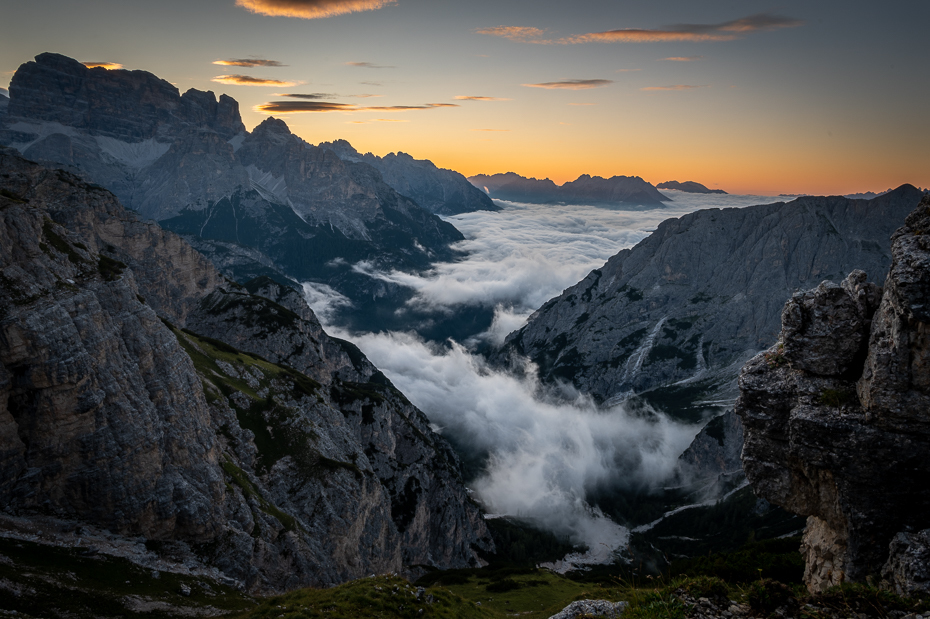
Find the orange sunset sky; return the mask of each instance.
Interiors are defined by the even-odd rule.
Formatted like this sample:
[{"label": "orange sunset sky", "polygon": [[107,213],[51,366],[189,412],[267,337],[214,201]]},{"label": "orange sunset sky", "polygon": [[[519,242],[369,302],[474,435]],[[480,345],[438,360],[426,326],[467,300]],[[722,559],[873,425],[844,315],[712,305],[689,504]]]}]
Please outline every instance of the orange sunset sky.
[{"label": "orange sunset sky", "polygon": [[239,101],[244,123],[251,129],[269,114],[285,119],[291,130],[313,144],[343,138],[364,153],[406,152],[468,175],[509,171],[564,183],[581,175],[638,175],[651,182],[693,180],[734,193],[847,193],[884,190],[907,182],[930,187],[930,75],[925,30],[930,17],[929,2],[672,1],[476,1],[463,3],[428,0],[223,0],[144,2],[135,0],[51,1],[7,5],[0,31],[0,86],[5,86],[18,66],[47,50],[90,62],[108,62],[152,72],[184,90],[195,88],[228,94]]}]

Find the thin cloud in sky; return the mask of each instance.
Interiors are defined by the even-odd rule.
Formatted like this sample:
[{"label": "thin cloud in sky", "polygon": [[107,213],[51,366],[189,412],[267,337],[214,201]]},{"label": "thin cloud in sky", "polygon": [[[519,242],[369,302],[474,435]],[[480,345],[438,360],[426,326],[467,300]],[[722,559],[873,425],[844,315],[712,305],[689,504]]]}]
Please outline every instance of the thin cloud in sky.
[{"label": "thin cloud in sky", "polygon": [[119,63],[109,62],[103,61],[99,62],[90,61],[86,62],[82,62],[82,64],[89,68],[103,68],[109,70],[122,69],[123,65]]},{"label": "thin cloud in sky", "polygon": [[688,56],[668,57],[659,60],[665,61],[686,62],[690,62],[699,60],[703,58],[702,54],[695,56]]},{"label": "thin cloud in sky", "polygon": [[252,86],[273,87],[289,87],[298,85],[298,82],[267,79],[254,77],[245,75],[222,75],[214,77],[211,81],[224,84]]},{"label": "thin cloud in sky", "polygon": [[500,37],[520,42],[538,44],[551,44],[554,42],[549,39],[542,39],[546,31],[535,27],[507,26],[500,26],[477,29],[475,33]]},{"label": "thin cloud in sky", "polygon": [[353,98],[379,98],[384,96],[385,95],[377,94],[354,94],[350,95],[345,95],[345,96]]},{"label": "thin cloud in sky", "polygon": [[453,98],[459,100],[482,101],[509,101],[512,99],[506,98],[502,98],[482,96],[466,96],[460,95]]},{"label": "thin cloud in sky", "polygon": [[797,19],[766,13],[748,16],[744,18],[716,24],[679,24],[660,29],[622,29],[577,35],[560,40],[559,42],[571,44],[602,42],[665,42],[688,41],[693,42],[726,41],[737,39],[739,35],[759,31],[767,31],[800,26],[804,23]]},{"label": "thin cloud in sky", "polygon": [[568,103],[569,106],[592,106],[597,105],[594,103]]},{"label": "thin cloud in sky", "polygon": [[233,59],[212,61],[214,62],[211,64],[226,66],[249,67],[247,68],[258,67],[281,67],[288,66],[274,60],[260,59],[252,59]]},{"label": "thin cloud in sky", "polygon": [[643,91],[677,91],[697,89],[707,87],[703,85],[672,85],[670,86],[660,86],[646,87],[640,89]]},{"label": "thin cloud in sky", "polygon": [[277,93],[272,96],[281,97],[286,97],[290,98],[311,100],[330,99],[334,99],[337,95],[330,93]]},{"label": "thin cloud in sky", "polygon": [[399,112],[454,107],[460,107],[456,104],[440,103],[430,103],[421,105],[395,106],[358,106],[353,104],[316,101],[273,101],[254,106],[253,110],[260,113],[268,114],[324,112],[363,112],[378,111]]},{"label": "thin cloud in sky", "polygon": [[606,86],[614,82],[612,80],[600,79],[573,79],[569,80],[530,84],[521,84],[526,87],[549,89],[559,89],[578,90],[589,89]]},{"label": "thin cloud in sky", "polygon": [[387,65],[378,65],[373,63],[367,62],[346,62],[345,65],[350,66],[362,68],[379,69],[389,69],[396,68],[395,66]]},{"label": "thin cloud in sky", "polygon": [[501,26],[479,29],[475,33],[501,37],[524,43],[545,44],[564,44],[607,43],[623,42],[628,43],[661,42],[707,42],[735,40],[746,34],[758,31],[768,31],[801,26],[805,22],[793,18],[767,13],[761,13],[730,21],[714,24],[677,24],[658,29],[620,29],[574,35],[557,39],[543,38],[547,31],[532,27],[510,26]]},{"label": "thin cloud in sky", "polygon": [[351,13],[376,10],[395,3],[393,0],[236,0],[236,5],[241,7],[253,13],[264,15],[308,19],[326,18]]}]

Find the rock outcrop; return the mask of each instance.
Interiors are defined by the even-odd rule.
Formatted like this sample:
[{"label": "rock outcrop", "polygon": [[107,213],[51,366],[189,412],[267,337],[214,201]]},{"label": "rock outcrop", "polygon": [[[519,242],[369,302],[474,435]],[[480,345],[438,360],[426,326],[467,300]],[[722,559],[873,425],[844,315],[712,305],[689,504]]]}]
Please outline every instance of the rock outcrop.
[{"label": "rock outcrop", "polygon": [[726,191],[719,189],[710,189],[700,183],[693,181],[686,181],[682,182],[676,181],[667,181],[656,185],[656,189],[662,189],[675,190],[689,193],[712,194],[727,194]]},{"label": "rock outcrop", "polygon": [[378,157],[370,153],[362,155],[345,140],[320,143],[319,148],[331,150],[341,159],[346,161],[367,163],[379,171],[384,181],[399,193],[412,199],[420,206],[434,213],[442,215],[451,215],[480,210],[495,211],[499,209],[486,194],[475,187],[461,174],[452,170],[439,168],[429,160],[418,160],[403,152],[391,153],[383,157]]},{"label": "rock outcrop", "polygon": [[639,177],[616,176],[606,179],[598,176],[582,175],[575,180],[559,186],[547,179],[526,178],[511,172],[502,174],[486,175],[478,175],[467,178],[472,184],[487,191],[491,197],[504,200],[527,203],[548,204],[554,203],[641,206],[661,206],[663,202],[670,200],[652,185]]},{"label": "rock outcrop", "polygon": [[456,456],[423,416],[353,345],[329,337],[297,293],[266,278],[250,282],[248,289],[228,280],[180,238],[122,208],[113,195],[66,172],[47,169],[0,148],[0,503],[7,514],[21,519],[35,516],[106,528],[121,535],[146,538],[182,563],[212,566],[252,591],[278,591],[300,586],[332,584],[374,572],[403,572],[415,566],[464,567],[480,563],[476,551],[494,547],[476,505],[467,497]]},{"label": "rock outcrop", "polygon": [[[314,147],[290,132],[283,120],[268,118],[250,133],[245,130],[234,99],[192,89],[181,95],[173,85],[145,71],[91,69],[65,56],[46,53],[21,66],[11,82],[9,112],[0,118],[0,143],[16,148],[29,159],[65,169],[113,192],[124,205],[184,236],[228,275],[242,282],[254,276],[269,275],[282,282],[313,281],[330,287],[351,300],[345,325],[376,330],[386,327],[371,317],[390,317],[413,293],[352,269],[360,260],[379,271],[427,269],[436,261],[453,259],[458,255],[451,244],[464,239],[458,230],[386,183],[379,171],[365,160],[342,159],[330,149]],[[469,208],[484,200],[486,208],[497,208],[459,175],[437,169],[428,162],[410,164],[437,181],[456,210]],[[394,306],[384,311],[371,307],[374,300]],[[416,185],[412,176],[404,187]],[[442,210],[434,200],[430,208]]]},{"label": "rock outcrop", "polygon": [[892,237],[892,265],[882,290],[866,281],[865,273],[855,270],[840,286],[826,281],[813,290],[793,295],[782,312],[783,326],[778,344],[748,362],[739,379],[741,393],[736,408],[745,426],[744,469],[757,494],[796,513],[809,516],[802,549],[806,558],[805,582],[813,592],[839,583],[883,576],[888,587],[907,594],[929,591],[925,558],[929,556],[927,514],[930,509],[930,465],[925,455],[930,451],[930,328],[930,236],[930,199],[925,198]]},{"label": "rock outcrop", "polygon": [[780,309],[791,292],[828,278],[840,279],[857,267],[875,274],[885,274],[892,260],[887,239],[920,200],[921,194],[914,186],[906,185],[874,200],[851,200],[839,197],[806,197],[790,202],[739,208],[703,210],[663,222],[650,237],[610,258],[605,265],[539,308],[524,327],[508,336],[499,360],[512,351],[532,358],[546,381],[566,381],[603,402],[675,383],[678,391],[688,390],[691,398],[732,384],[744,362],[773,343],[778,336]]}]

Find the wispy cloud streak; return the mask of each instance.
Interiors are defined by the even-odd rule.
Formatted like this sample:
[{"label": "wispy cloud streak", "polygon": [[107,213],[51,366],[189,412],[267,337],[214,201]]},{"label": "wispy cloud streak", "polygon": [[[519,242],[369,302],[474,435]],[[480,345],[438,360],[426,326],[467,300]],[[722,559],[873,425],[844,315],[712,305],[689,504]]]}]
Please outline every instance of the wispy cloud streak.
[{"label": "wispy cloud streak", "polygon": [[214,62],[212,64],[224,66],[231,66],[252,68],[255,67],[281,67],[288,66],[274,60],[260,59],[252,59],[233,59],[212,61]]},{"label": "wispy cloud streak", "polygon": [[506,98],[502,98],[482,96],[466,96],[460,95],[453,98],[456,100],[485,101],[509,101],[512,99]]},{"label": "wispy cloud streak", "polygon": [[374,69],[391,69],[397,67],[390,65],[378,65],[373,63],[367,62],[346,62],[345,65],[354,67]]},{"label": "wispy cloud streak", "polygon": [[572,79],[560,81],[529,84],[522,84],[522,86],[536,88],[551,89],[584,90],[606,86],[614,82],[612,80],[600,79]]},{"label": "wispy cloud streak", "polygon": [[289,87],[297,85],[297,82],[258,78],[250,76],[234,74],[232,75],[225,75],[215,76],[211,81],[224,84],[235,85],[270,87]]},{"label": "wispy cloud streak", "polygon": [[255,106],[253,110],[260,113],[269,114],[325,112],[370,112],[375,111],[402,112],[443,108],[460,107],[456,104],[440,103],[431,103],[420,105],[378,106],[361,106],[345,103],[334,103],[319,101],[272,101]]},{"label": "wispy cloud streak", "polygon": [[123,65],[119,63],[109,62],[104,61],[102,62],[86,61],[88,62],[82,62],[82,64],[89,68],[103,68],[109,70],[123,69]]},{"label": "wispy cloud streak", "polygon": [[628,28],[573,35],[557,39],[545,38],[546,31],[532,27],[510,26],[501,26],[479,29],[475,33],[500,37],[524,43],[543,44],[629,43],[670,42],[715,42],[735,40],[747,34],[759,31],[768,31],[801,26],[805,22],[793,18],[767,13],[761,13],[734,20],[713,24],[678,24],[656,29]]},{"label": "wispy cloud streak", "polygon": [[253,13],[270,16],[310,19],[326,18],[351,13],[376,10],[395,3],[393,0],[236,0],[236,5],[241,7]]}]

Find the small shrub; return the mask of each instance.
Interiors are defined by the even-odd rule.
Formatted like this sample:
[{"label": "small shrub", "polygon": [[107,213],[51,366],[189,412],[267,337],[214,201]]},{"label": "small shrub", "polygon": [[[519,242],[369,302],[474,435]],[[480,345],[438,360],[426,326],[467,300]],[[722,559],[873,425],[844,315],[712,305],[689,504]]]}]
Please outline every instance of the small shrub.
[{"label": "small shrub", "polygon": [[113,281],[119,278],[127,265],[121,261],[113,259],[101,254],[98,260],[98,271],[103,278],[107,281]]},{"label": "small shrub", "polygon": [[696,598],[704,597],[713,600],[725,600],[729,599],[729,591],[725,582],[720,578],[708,576],[703,576],[689,579],[680,586],[690,596]]},{"label": "small shrub", "polygon": [[840,407],[850,402],[851,398],[851,395],[849,391],[841,389],[824,389],[818,397],[817,402],[822,405],[833,407]]},{"label": "small shrub", "polygon": [[792,591],[787,585],[772,579],[762,579],[752,583],[747,592],[747,601],[754,612],[769,614],[777,609],[796,602]]}]

